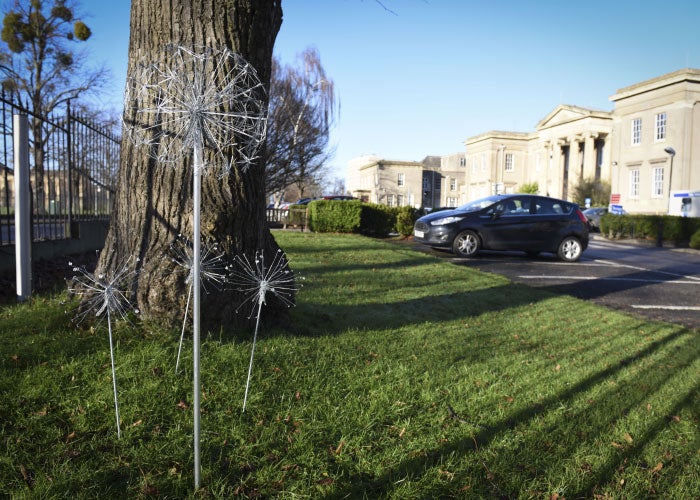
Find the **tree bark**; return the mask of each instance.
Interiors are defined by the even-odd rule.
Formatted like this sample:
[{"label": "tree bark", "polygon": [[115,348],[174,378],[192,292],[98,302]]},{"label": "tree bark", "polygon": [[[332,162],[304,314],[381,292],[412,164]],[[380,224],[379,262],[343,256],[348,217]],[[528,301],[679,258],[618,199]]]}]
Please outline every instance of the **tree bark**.
[{"label": "tree bark", "polygon": [[[136,146],[123,134],[120,165],[111,223],[105,247],[99,261],[97,272],[114,272],[129,259],[139,258],[139,271],[134,286],[136,304],[144,317],[171,324],[181,323],[187,297],[186,277],[188,272],[167,258],[168,247],[179,234],[193,239],[192,160],[189,156],[176,165],[163,165],[148,156],[148,146]],[[256,70],[265,88],[269,88],[273,46],[282,21],[281,0],[132,0],[131,10],[128,76],[135,75],[143,63],[167,64],[170,56],[165,47],[172,44],[188,47],[226,48],[243,56]],[[220,179],[215,174],[202,177],[201,225],[203,241],[215,241],[227,255],[246,254],[251,261],[256,249],[272,256],[278,248],[267,226],[265,212],[264,169],[254,161],[246,171],[234,167],[229,176]],[[242,298],[234,290],[202,294],[202,327],[210,330],[240,324],[247,318],[247,314],[236,315],[235,311]],[[268,308],[281,309],[265,315],[286,317],[286,306],[270,301]],[[128,102],[125,106],[125,123],[135,115]]]}]

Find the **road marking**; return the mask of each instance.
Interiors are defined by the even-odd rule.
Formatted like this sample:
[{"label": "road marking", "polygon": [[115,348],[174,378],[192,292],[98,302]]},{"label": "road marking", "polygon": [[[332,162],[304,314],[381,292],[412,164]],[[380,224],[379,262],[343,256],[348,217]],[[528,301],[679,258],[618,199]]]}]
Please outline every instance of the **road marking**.
[{"label": "road marking", "polygon": [[521,275],[517,278],[524,279],[558,280],[565,280],[563,281],[574,280],[578,281],[589,280],[599,280],[622,281],[627,281],[649,283],[674,284],[681,284],[700,285],[700,280],[691,280],[687,281],[683,280],[671,280],[631,278],[609,277],[572,276],[561,276],[539,275]]},{"label": "road marking", "polygon": [[657,305],[631,305],[632,308],[641,309],[657,309],[672,310],[695,311],[700,311],[700,307],[692,306],[679,306]]}]

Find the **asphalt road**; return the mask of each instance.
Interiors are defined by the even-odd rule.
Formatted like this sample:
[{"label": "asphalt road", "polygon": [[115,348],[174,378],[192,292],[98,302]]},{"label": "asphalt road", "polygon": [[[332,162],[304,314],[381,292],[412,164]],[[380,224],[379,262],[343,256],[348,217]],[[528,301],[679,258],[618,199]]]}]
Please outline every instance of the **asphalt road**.
[{"label": "asphalt road", "polygon": [[700,331],[700,251],[657,247],[613,242],[595,235],[580,260],[575,263],[564,263],[551,254],[543,254],[533,259],[520,252],[482,252],[472,259],[456,258],[448,252],[432,251],[437,255],[447,258],[458,265],[464,265],[503,275],[514,281],[560,293],[564,293],[609,307],[622,310],[651,319],[677,323]]}]

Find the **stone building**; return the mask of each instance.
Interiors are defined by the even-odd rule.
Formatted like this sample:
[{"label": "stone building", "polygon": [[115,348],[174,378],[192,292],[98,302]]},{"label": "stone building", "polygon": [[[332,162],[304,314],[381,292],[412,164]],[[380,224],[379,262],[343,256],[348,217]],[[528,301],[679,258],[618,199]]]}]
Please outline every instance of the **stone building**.
[{"label": "stone building", "polygon": [[599,180],[611,185],[611,203],[631,213],[663,214],[672,211],[675,193],[697,192],[700,204],[700,114],[697,105],[700,100],[700,69],[684,69],[617,90],[609,99],[615,104],[612,111],[596,110],[570,105],[559,105],[541,120],[532,132],[490,131],[465,139],[466,152],[439,157],[427,157],[421,162],[388,160],[375,156],[358,158],[349,163],[347,186],[354,196],[377,203],[433,208],[459,205],[469,200],[499,193],[516,193],[526,185],[536,186],[539,194],[572,200],[573,189],[582,181]]}]

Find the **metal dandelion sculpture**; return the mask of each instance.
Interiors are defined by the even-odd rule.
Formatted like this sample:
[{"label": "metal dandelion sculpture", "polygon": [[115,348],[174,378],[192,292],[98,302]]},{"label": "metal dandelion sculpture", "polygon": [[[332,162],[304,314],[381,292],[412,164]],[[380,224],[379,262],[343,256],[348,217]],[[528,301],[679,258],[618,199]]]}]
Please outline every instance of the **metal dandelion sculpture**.
[{"label": "metal dandelion sculpture", "polygon": [[178,166],[183,159],[193,157],[193,305],[194,465],[195,489],[200,486],[200,372],[201,218],[201,178],[205,169],[214,170],[221,176],[227,175],[233,166],[242,171],[247,170],[265,136],[267,111],[264,97],[264,89],[254,68],[241,56],[226,49],[220,50],[204,47],[169,46],[165,57],[169,63],[143,65],[127,83],[125,107],[132,119],[125,123],[125,131],[134,143],[146,145],[150,155],[157,161]]},{"label": "metal dandelion sculpture", "polygon": [[137,309],[133,308],[129,299],[130,294],[129,289],[131,283],[137,272],[131,265],[131,258],[113,274],[104,274],[94,275],[81,266],[74,266],[70,262],[73,272],[77,273],[72,279],[69,288],[69,293],[83,298],[74,321],[79,324],[88,317],[93,316],[98,318],[106,317],[108,326],[112,378],[117,430],[117,437],[121,437],[119,411],[112,328],[112,319],[115,315],[118,319],[125,319],[130,312],[138,313]]},{"label": "metal dandelion sculpture", "polygon": [[294,274],[288,267],[288,262],[283,252],[279,249],[275,254],[271,263],[266,265],[263,252],[257,251],[252,264],[245,255],[235,257],[230,277],[231,284],[240,292],[244,294],[244,300],[235,312],[238,312],[247,305],[251,307],[248,318],[256,317],[256,321],[243,403],[243,412],[245,412],[252,371],[254,356],[262,309],[268,294],[273,295],[288,307],[294,306],[294,294],[300,287]]},{"label": "metal dandelion sculpture", "polygon": [[[188,286],[188,293],[179,343],[175,371],[178,372],[186,325],[193,290],[194,278],[194,254],[192,241],[181,235],[178,236],[169,247],[168,253],[172,261],[188,271],[185,282]],[[208,285],[217,290],[221,290],[226,282],[227,265],[225,255],[219,249],[217,244],[203,244],[201,252],[200,276],[201,288],[208,293]]]}]

